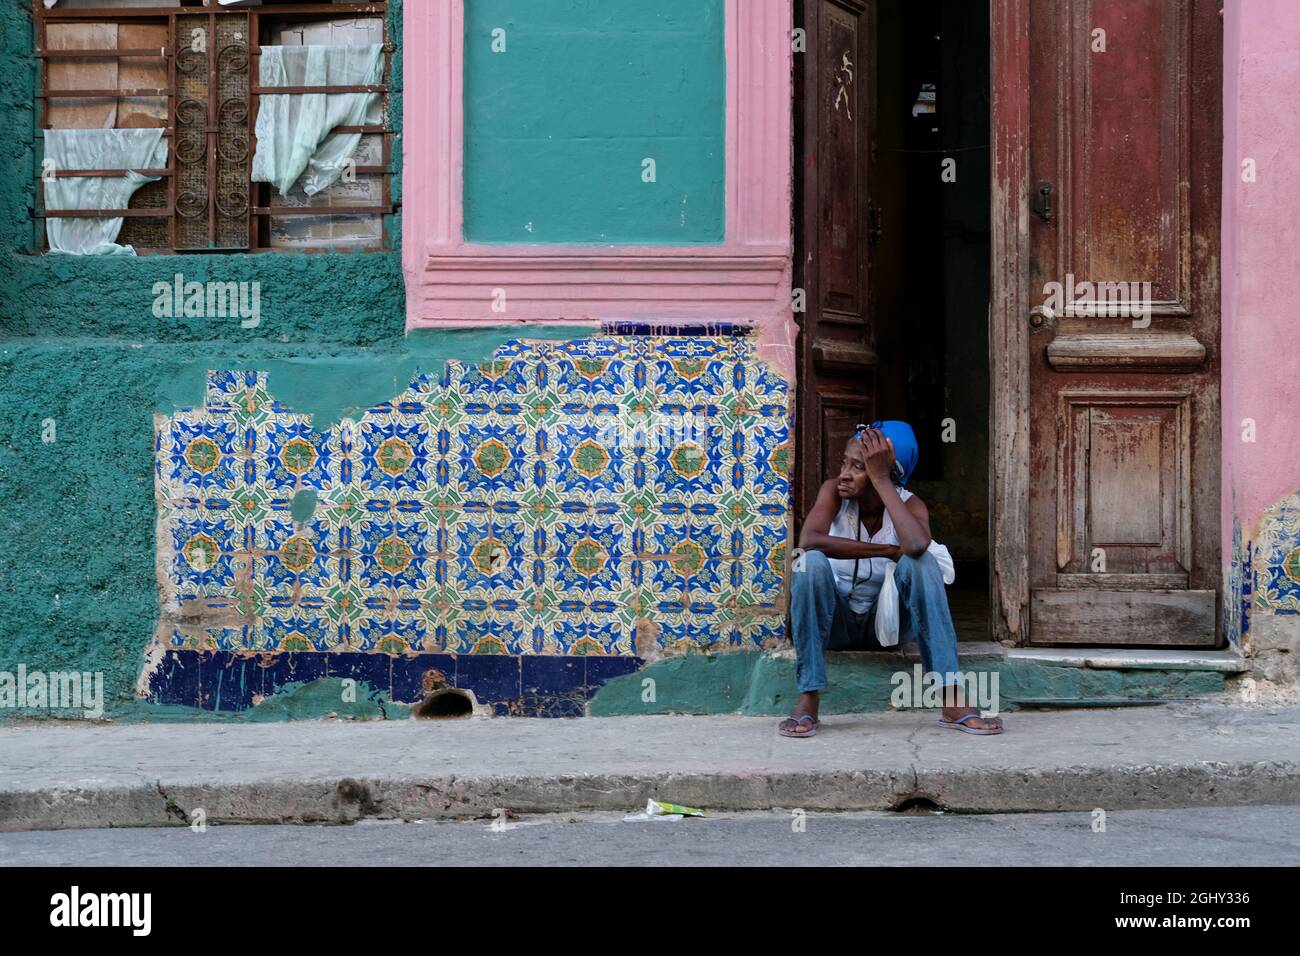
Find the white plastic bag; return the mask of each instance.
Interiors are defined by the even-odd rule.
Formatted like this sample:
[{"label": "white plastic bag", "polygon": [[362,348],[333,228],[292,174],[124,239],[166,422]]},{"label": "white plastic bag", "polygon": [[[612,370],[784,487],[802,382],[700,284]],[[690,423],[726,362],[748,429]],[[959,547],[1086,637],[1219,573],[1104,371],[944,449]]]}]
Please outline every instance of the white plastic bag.
[{"label": "white plastic bag", "polygon": [[[875,633],[878,642],[885,647],[896,647],[899,641],[900,613],[898,589],[895,580],[896,562],[887,562],[883,583],[876,602]],[[951,585],[955,579],[955,567],[949,551],[946,547],[932,540],[926,552],[934,556],[940,567],[945,585]]]}]

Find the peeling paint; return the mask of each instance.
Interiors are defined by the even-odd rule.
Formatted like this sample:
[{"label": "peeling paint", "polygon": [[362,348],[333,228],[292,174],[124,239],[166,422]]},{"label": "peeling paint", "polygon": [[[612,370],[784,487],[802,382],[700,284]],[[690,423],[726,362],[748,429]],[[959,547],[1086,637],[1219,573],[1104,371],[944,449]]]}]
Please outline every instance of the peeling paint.
[{"label": "peeling paint", "polygon": [[[0,669],[14,670],[20,661],[30,669],[59,670],[73,666],[103,673],[108,715],[129,707],[159,659],[152,637],[158,617],[158,566],[170,559],[169,549],[157,551],[151,443],[154,407],[170,411],[181,401],[201,398],[205,371],[232,360],[242,365],[283,364],[291,372],[288,390],[296,388],[324,416],[347,402],[328,393],[355,382],[379,395],[394,366],[412,367],[449,358],[473,361],[519,333],[518,328],[486,330],[471,334],[432,332],[417,334],[413,351],[405,351],[400,312],[389,326],[393,337],[380,348],[324,348],[312,342],[251,347],[219,343],[162,342],[155,339],[8,338],[0,342],[0,419],[8,423],[0,445],[0,478],[7,490],[0,502],[0,520],[9,531],[10,546],[0,553],[7,630],[0,644]],[[529,327],[529,336],[563,338],[591,334],[588,328]],[[57,421],[57,442],[41,442],[42,420]],[[0,720],[25,716],[0,710]]]}]

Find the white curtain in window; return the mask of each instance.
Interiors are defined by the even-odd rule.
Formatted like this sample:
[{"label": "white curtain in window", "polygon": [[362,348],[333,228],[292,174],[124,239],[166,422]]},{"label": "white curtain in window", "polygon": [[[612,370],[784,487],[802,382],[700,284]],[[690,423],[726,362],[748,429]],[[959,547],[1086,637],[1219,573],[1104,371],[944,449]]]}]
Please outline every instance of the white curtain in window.
[{"label": "white curtain in window", "polygon": [[[133,194],[141,186],[159,178],[139,174],[133,169],[162,168],[167,165],[168,147],[161,128],[128,128],[124,129],[48,129],[44,136],[45,160],[54,170],[127,169],[126,176],[105,176],[50,178],[44,182],[46,210],[87,209],[126,209]],[[133,247],[115,243],[124,218],[59,218],[47,218],[46,225],[49,252],[80,255],[136,255]]]},{"label": "white curtain in window", "polygon": [[[382,105],[379,93],[262,94],[256,124],[257,147],[252,166],[252,181],[274,183],[281,196],[286,196],[300,176],[304,192],[310,196],[328,187],[338,178],[360,142],[360,133],[330,133],[336,126],[375,125],[382,123]],[[260,86],[309,86],[372,85],[382,82],[382,46],[378,44],[338,45],[262,46],[259,62]]]}]

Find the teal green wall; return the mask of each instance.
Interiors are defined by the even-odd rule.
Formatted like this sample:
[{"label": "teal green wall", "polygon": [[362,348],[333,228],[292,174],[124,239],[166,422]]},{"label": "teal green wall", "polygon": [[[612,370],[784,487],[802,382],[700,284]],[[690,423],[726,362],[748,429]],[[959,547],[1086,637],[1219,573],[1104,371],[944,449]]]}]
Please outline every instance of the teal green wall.
[{"label": "teal green wall", "polygon": [[[472,241],[649,244],[715,243],[724,240],[725,174],[725,64],[723,0],[469,0],[465,4],[465,238]],[[642,182],[642,161],[655,159],[657,182]],[[492,31],[505,30],[506,52],[492,51]]]},{"label": "teal green wall", "polygon": [[[484,357],[518,330],[432,334],[407,340],[404,334],[404,289],[398,252],[351,255],[205,255],[93,259],[33,256],[32,208],[37,183],[36,80],[31,4],[25,1],[0,5],[0,163],[9,172],[0,182],[0,522],[0,671],[74,669],[104,672],[108,714],[134,711],[132,695],[160,611],[156,575],[152,436],[154,412],[201,402],[207,368],[268,368],[281,398],[327,419],[396,393],[416,367],[429,367],[449,357]],[[238,319],[158,318],[152,314],[154,281],[170,281],[177,271],[190,280],[257,281],[261,288],[261,325],[242,330]],[[401,130],[401,49],[394,56],[390,123]],[[392,3],[390,35],[401,36],[400,3]],[[57,441],[42,443],[42,421],[54,419]],[[393,216],[390,235],[396,248],[401,223]]]}]

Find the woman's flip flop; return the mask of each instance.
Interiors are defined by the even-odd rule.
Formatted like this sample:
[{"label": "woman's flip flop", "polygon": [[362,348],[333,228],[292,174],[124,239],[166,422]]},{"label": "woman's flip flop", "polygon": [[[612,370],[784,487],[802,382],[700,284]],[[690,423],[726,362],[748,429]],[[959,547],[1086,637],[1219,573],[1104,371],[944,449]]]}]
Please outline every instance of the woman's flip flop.
[{"label": "woman's flip flop", "polygon": [[983,718],[981,714],[975,712],[954,720],[941,717],[938,722],[942,726],[949,727],[967,733],[977,735],[997,735],[1003,732],[1002,727],[992,728],[976,728],[966,726],[966,721],[976,718],[985,719],[997,719],[995,718]]},{"label": "woman's flip flop", "polygon": [[[811,715],[797,715],[792,714],[783,720],[778,727],[779,734],[783,736],[801,738],[814,736],[819,726],[819,720]],[[805,732],[798,732],[793,728],[785,729],[783,725],[788,721],[792,721],[795,727],[802,726],[805,721],[811,722],[811,728]]]}]

